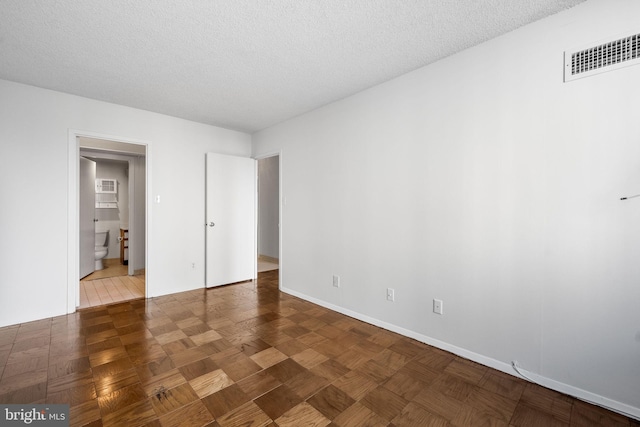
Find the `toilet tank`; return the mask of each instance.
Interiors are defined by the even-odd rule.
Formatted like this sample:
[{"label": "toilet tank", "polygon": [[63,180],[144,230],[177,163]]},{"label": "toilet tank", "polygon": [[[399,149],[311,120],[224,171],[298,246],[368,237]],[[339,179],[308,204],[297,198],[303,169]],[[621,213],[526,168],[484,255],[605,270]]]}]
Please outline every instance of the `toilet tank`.
[{"label": "toilet tank", "polygon": [[96,231],[95,234],[95,246],[98,247],[102,247],[107,245],[107,240],[109,231],[107,230],[105,231]]}]

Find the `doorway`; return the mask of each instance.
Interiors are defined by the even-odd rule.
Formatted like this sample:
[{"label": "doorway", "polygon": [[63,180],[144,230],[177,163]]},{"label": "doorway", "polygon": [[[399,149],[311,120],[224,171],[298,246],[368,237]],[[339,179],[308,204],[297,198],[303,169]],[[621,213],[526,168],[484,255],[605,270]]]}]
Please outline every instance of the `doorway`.
[{"label": "doorway", "polygon": [[258,273],[279,269],[280,259],[280,185],[280,156],[277,154],[257,159],[258,177],[258,210],[257,257]]},{"label": "doorway", "polygon": [[205,165],[206,172],[205,189],[205,257],[206,261],[205,278],[205,287],[209,288],[249,280],[255,280],[259,273],[281,269],[280,194],[280,154],[273,154],[256,159],[211,153],[207,153]]},{"label": "doorway", "polygon": [[205,157],[205,260],[205,287],[208,288],[256,279],[256,161],[252,158],[208,152]]},{"label": "doorway", "polygon": [[[136,189],[142,186],[137,182],[144,179],[144,175],[140,169],[145,153],[129,154],[138,147],[119,147],[127,151],[104,150],[109,146],[102,141],[79,137],[80,148],[81,174],[82,179],[83,162],[92,162],[95,170],[95,186],[90,183],[80,182],[80,190],[90,185],[90,193],[80,191],[80,233],[81,251],[79,255],[81,268],[80,275],[80,297],[79,308],[85,308],[144,298],[145,294],[145,266],[136,261],[145,258],[141,255],[130,261],[131,245],[139,252],[144,252],[144,246],[136,245],[137,236],[128,225],[136,222],[136,216],[144,217],[144,203],[137,203],[139,198],[144,199],[144,191]],[[91,240],[89,253],[81,247],[83,240]],[[88,215],[83,213],[83,207],[88,202],[92,208]],[[89,271],[83,271],[82,265],[91,263]],[[94,229],[86,231],[82,231],[90,227]]]},{"label": "doorway", "polygon": [[[149,177],[147,165],[149,161],[149,143],[76,131],[69,131],[69,159],[71,167],[69,173],[69,192],[76,195],[69,198],[68,305],[67,310],[70,314],[77,308],[107,304],[144,297],[148,294],[148,284],[146,279],[148,202],[147,198]],[[92,203],[95,208],[90,211],[90,227],[86,223],[86,208],[82,205],[80,162],[87,159],[97,165],[94,186]],[[102,183],[113,182],[117,186],[111,191],[98,191],[98,181]],[[98,243],[94,240],[97,235],[104,251],[97,251]],[[86,292],[87,281],[93,286],[89,296]],[[91,257],[91,264],[87,272],[87,254]],[[98,262],[99,255],[105,252],[105,256]],[[89,254],[85,253],[88,245],[91,249]],[[79,267],[84,262],[85,268]]]}]

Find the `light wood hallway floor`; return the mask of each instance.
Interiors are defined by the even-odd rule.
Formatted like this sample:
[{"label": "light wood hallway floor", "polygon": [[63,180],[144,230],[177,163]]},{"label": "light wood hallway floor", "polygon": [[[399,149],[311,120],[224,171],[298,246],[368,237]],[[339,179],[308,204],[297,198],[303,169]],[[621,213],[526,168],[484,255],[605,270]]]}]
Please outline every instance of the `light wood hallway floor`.
[{"label": "light wood hallway floor", "polygon": [[118,260],[110,260],[105,260],[105,268],[95,272],[87,276],[80,281],[80,302],[79,309],[117,303],[145,297],[145,277],[144,270],[138,272],[133,276],[128,276],[128,267],[124,265],[120,265]]},{"label": "light wood hallway floor", "polygon": [[[144,271],[138,272],[133,276],[128,276],[128,267],[124,265],[120,265],[118,259],[106,259],[104,262],[105,268],[95,272],[87,276],[80,281],[80,302],[79,309],[111,304],[145,297],[145,276]],[[265,257],[258,257],[258,272],[264,272],[278,269],[277,259]]]},{"label": "light wood hallway floor", "polygon": [[0,328],[0,403],[31,403],[70,404],[70,426],[221,427],[400,426],[640,426],[636,421],[489,368],[419,342],[354,319],[278,291],[278,270],[261,273],[256,281],[86,309],[73,314]]}]

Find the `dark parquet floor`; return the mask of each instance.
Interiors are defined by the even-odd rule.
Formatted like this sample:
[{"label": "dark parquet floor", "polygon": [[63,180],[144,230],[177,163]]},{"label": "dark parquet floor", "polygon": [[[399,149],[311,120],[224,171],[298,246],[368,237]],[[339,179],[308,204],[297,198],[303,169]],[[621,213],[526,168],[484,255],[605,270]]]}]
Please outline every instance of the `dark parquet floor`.
[{"label": "dark parquet floor", "polygon": [[640,426],[638,422],[488,368],[405,337],[359,321],[278,291],[278,270],[260,274],[257,281],[87,309],[71,315],[0,328],[0,403],[69,403],[72,426],[280,426],[570,426]]}]

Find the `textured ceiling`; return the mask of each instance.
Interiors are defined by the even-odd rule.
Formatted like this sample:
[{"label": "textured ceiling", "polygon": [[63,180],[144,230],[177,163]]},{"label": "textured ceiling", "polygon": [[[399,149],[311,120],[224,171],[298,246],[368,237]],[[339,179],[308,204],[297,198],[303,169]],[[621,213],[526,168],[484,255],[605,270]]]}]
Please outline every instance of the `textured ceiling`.
[{"label": "textured ceiling", "polygon": [[580,3],[585,0],[209,0],[0,0],[0,78],[247,132],[256,131],[355,93],[532,22]]}]

